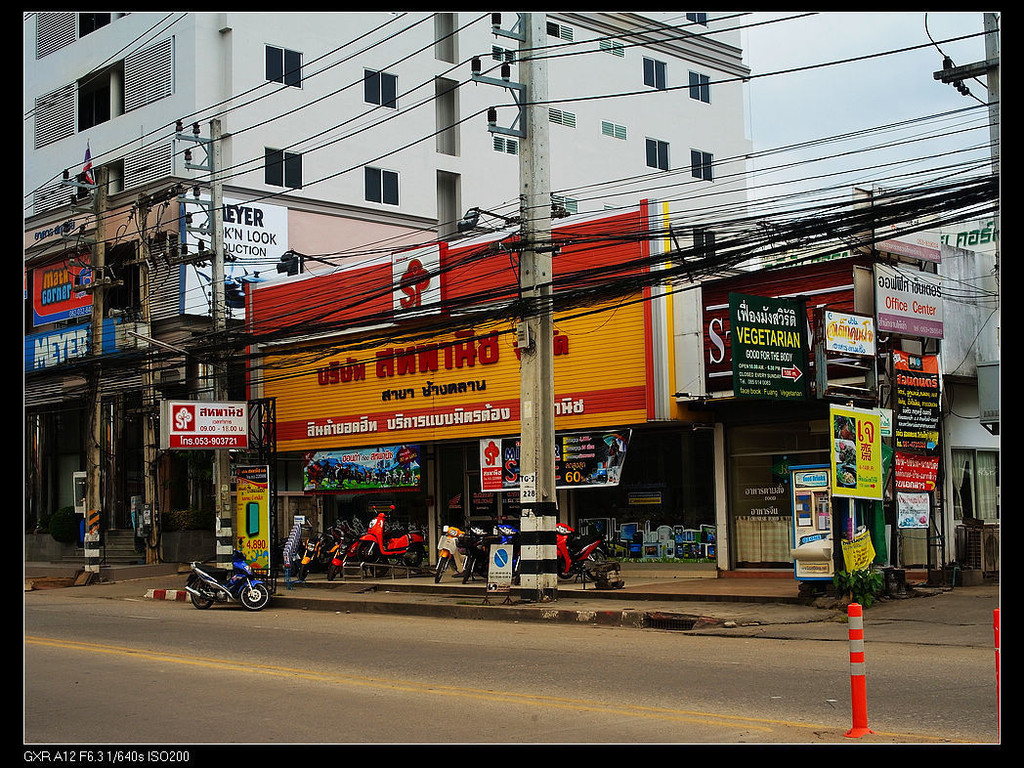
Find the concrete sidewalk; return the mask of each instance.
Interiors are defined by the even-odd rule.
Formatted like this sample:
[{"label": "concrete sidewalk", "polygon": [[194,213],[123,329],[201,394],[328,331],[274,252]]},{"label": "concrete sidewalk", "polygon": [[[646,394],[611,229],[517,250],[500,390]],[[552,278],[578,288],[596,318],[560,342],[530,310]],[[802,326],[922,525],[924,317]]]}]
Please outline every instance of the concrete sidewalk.
[{"label": "concrete sidewalk", "polygon": [[[514,621],[555,622],[684,631],[688,633],[787,638],[845,640],[847,608],[831,599],[808,600],[800,595],[799,584],[792,576],[763,574],[739,577],[660,578],[638,569],[623,569],[624,587],[602,591],[590,583],[558,583],[556,600],[539,602],[515,587],[507,594],[487,594],[483,581],[466,584],[449,576],[439,585],[428,575],[387,578],[350,577],[328,582],[324,574],[315,573],[289,591],[280,578],[269,608]],[[970,587],[932,588],[909,580],[905,595],[879,601],[864,612],[874,631],[898,640],[924,634],[933,642],[964,646],[992,647],[993,608],[999,608],[999,584],[992,582]],[[68,586],[60,592],[73,596],[121,599],[152,599],[188,603],[184,588],[188,566],[168,565],[113,567],[87,586],[71,586],[72,578],[47,574],[43,564],[26,564],[26,591],[45,593],[48,586]],[[243,610],[235,606],[222,606],[226,610]]]}]

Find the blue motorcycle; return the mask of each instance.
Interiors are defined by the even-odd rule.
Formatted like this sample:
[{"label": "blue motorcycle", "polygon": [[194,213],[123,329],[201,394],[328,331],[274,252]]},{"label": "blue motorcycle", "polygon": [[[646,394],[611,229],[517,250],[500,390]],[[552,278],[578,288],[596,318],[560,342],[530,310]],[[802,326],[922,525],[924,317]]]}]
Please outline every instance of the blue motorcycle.
[{"label": "blue motorcycle", "polygon": [[232,569],[210,568],[194,561],[190,565],[192,572],[187,579],[185,590],[189,595],[195,609],[207,609],[216,602],[237,602],[250,611],[259,611],[266,607],[271,597],[270,589],[262,580],[258,579],[240,551],[234,549]]}]

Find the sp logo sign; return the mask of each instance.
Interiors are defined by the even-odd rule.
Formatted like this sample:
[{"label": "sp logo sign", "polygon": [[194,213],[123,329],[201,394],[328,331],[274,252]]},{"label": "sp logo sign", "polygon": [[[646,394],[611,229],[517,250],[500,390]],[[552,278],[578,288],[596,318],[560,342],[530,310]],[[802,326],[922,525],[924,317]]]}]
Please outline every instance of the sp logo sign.
[{"label": "sp logo sign", "polygon": [[172,407],[172,421],[175,431],[194,431],[196,422],[195,415],[195,407],[192,405],[180,405]]}]

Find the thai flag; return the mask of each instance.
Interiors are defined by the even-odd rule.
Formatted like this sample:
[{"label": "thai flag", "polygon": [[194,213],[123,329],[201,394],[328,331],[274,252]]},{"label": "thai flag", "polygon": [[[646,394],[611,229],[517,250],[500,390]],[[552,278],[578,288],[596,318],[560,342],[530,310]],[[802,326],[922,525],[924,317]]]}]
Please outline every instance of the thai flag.
[{"label": "thai flag", "polygon": [[93,168],[90,149],[88,143],[84,159],[84,165],[82,171],[86,183],[91,184],[95,184],[92,170]]}]

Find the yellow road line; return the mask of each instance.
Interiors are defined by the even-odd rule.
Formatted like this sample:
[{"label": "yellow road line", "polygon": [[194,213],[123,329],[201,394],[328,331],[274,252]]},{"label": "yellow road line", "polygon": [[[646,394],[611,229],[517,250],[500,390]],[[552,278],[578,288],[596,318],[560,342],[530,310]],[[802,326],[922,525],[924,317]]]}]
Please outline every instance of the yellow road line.
[{"label": "yellow road line", "polygon": [[[771,732],[774,727],[782,727],[832,731],[834,726],[771,719],[726,715],[705,712],[638,705],[621,706],[595,704],[591,701],[561,697],[474,688],[366,676],[318,672],[292,667],[237,662],[222,658],[188,656],[141,649],[78,641],[26,636],[26,644],[59,648],[93,653],[129,656],[156,661],[229,671],[254,672],[271,676],[295,678],[334,684],[372,688],[386,688],[398,691],[537,706],[586,712],[711,725]],[[934,741],[949,741],[942,738],[874,731],[875,735]]]}]

